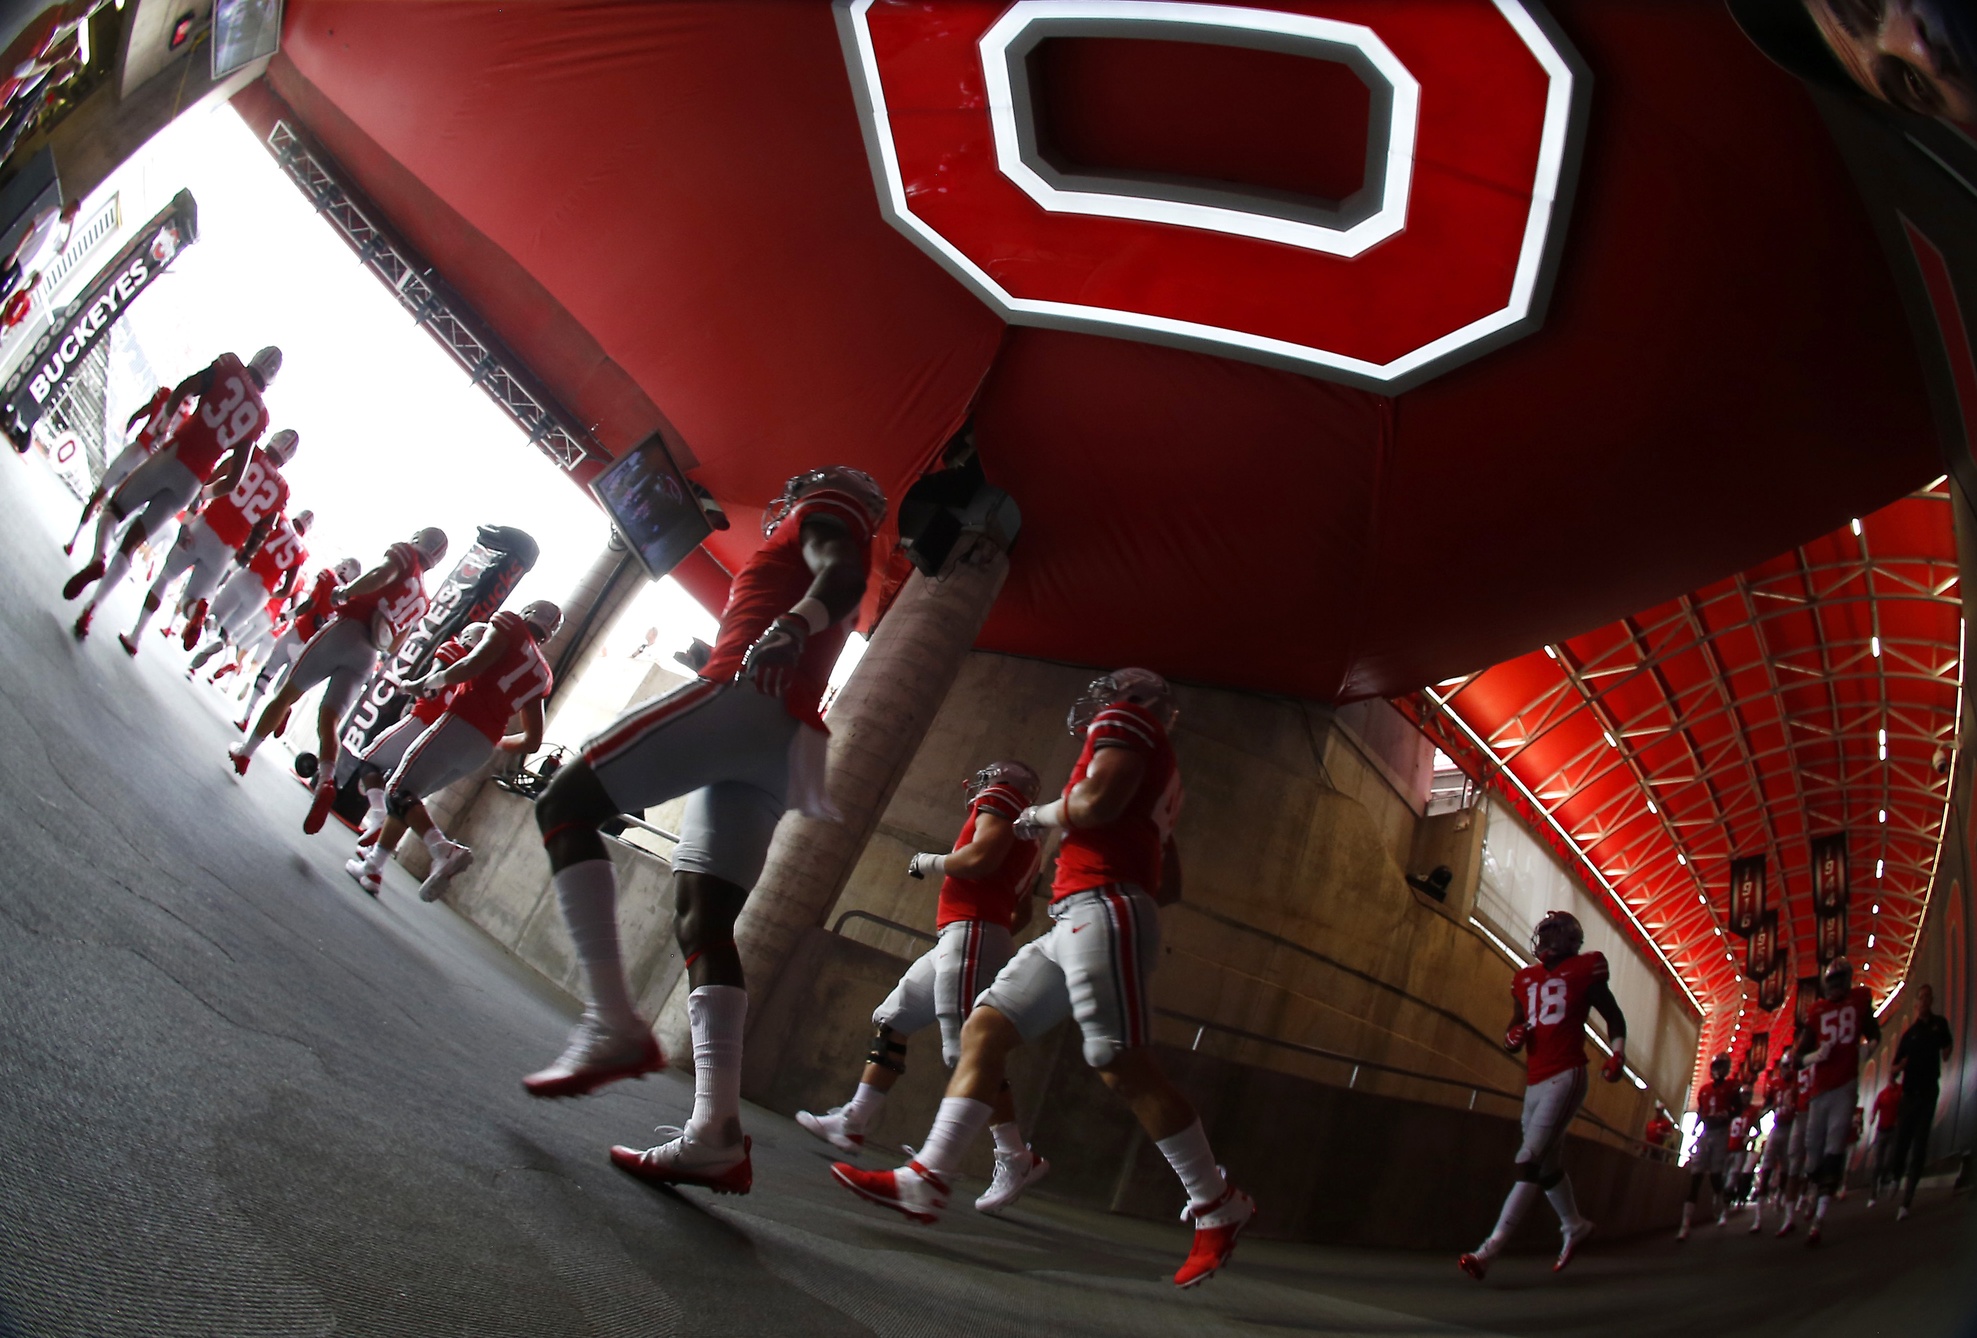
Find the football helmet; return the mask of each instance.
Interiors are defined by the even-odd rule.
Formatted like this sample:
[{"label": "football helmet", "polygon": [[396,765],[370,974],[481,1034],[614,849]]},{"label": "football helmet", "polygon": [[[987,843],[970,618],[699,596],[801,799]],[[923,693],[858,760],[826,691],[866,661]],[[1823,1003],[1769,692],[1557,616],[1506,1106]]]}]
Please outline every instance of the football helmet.
[{"label": "football helmet", "polygon": [[1835,958],[1825,966],[1822,972],[1822,991],[1828,999],[1838,1000],[1844,997],[1852,987],[1853,972],[1850,963],[1844,956]]},{"label": "football helmet", "polygon": [[1171,688],[1163,677],[1145,668],[1129,667],[1113,671],[1092,680],[1067,715],[1067,726],[1073,737],[1083,737],[1100,710],[1122,701],[1132,702],[1149,710],[1164,728],[1171,728],[1179,712]]},{"label": "football helmet", "polygon": [[1035,803],[1040,787],[1040,778],[1032,768],[1019,761],[1005,760],[991,763],[979,770],[964,783],[967,802],[971,803],[985,790],[994,784],[1006,784],[1019,791],[1026,807]]},{"label": "football helmet", "polygon": [[278,347],[270,345],[261,349],[249,360],[248,368],[257,374],[264,388],[271,383],[282,366],[283,356],[281,351]]},{"label": "football helmet", "polygon": [[563,613],[558,605],[546,599],[540,599],[531,602],[521,610],[519,616],[535,635],[537,642],[545,642],[555,635],[563,621]]},{"label": "football helmet", "polygon": [[1710,1071],[1712,1078],[1719,1081],[1726,1080],[1730,1075],[1732,1068],[1732,1060],[1728,1054],[1719,1054],[1711,1060]]},{"label": "football helmet", "polygon": [[277,468],[285,466],[293,459],[299,446],[299,435],[294,429],[284,428],[273,434],[264,449]]},{"label": "football helmet", "polygon": [[420,554],[428,569],[434,566],[445,556],[448,549],[448,540],[444,531],[436,527],[423,527],[410,538],[410,543]]},{"label": "football helmet", "polygon": [[338,561],[332,569],[339,585],[347,585],[355,581],[362,573],[362,566],[356,558],[347,557]]},{"label": "football helmet", "polygon": [[291,525],[298,535],[305,534],[313,524],[314,514],[312,509],[304,509],[291,518]]},{"label": "football helmet", "polygon": [[1532,932],[1530,944],[1533,955],[1548,966],[1577,954],[1584,944],[1584,933],[1580,922],[1569,912],[1555,910],[1549,912],[1541,919]]},{"label": "football helmet", "polygon": [[864,511],[872,528],[876,529],[886,513],[887,501],[882,489],[868,473],[848,466],[829,466],[799,474],[788,480],[782,493],[764,512],[762,525],[765,537],[771,535],[802,499],[819,492],[835,492],[848,498]]}]

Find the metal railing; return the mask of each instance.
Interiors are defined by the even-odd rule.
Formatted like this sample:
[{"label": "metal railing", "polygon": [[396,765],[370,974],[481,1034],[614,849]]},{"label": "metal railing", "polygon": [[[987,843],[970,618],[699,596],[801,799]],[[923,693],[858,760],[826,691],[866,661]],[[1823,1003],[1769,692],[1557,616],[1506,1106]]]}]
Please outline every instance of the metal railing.
[{"label": "metal railing", "polygon": [[843,926],[849,921],[862,920],[905,935],[916,940],[932,944],[938,941],[937,935],[886,918],[864,910],[850,910],[841,914],[832,926],[831,932],[843,936]]}]

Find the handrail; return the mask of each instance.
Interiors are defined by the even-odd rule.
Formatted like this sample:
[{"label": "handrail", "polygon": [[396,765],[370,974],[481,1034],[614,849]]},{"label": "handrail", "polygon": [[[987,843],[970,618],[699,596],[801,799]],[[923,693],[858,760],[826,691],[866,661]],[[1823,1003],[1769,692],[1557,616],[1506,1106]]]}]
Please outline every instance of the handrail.
[{"label": "handrail", "polygon": [[619,820],[628,826],[635,827],[670,841],[676,845],[680,844],[682,838],[678,835],[628,814],[618,814]]},{"label": "handrail", "polygon": [[856,919],[868,921],[923,942],[931,944],[938,942],[938,936],[920,929],[908,926],[867,911],[854,909],[842,913],[832,926],[831,933],[842,935],[845,922]]}]

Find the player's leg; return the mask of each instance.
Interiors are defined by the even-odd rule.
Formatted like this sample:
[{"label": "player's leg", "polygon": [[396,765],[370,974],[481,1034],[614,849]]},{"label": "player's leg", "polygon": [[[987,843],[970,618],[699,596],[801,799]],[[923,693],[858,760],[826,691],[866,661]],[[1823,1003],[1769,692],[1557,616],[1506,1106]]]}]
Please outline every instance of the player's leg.
[{"label": "player's leg", "polygon": [[387,797],[390,785],[387,777],[396,778],[408,757],[436,727],[407,714],[379,735],[360,757],[351,758],[341,753],[331,771],[333,787],[339,790],[353,782],[371,805],[359,830],[358,851],[344,866],[365,892],[376,897],[381,890],[383,864],[395,850],[405,825],[402,813],[394,820]]},{"label": "player's leg", "polygon": [[479,771],[493,752],[493,743],[471,723],[453,715],[443,715],[411,745],[387,783],[387,818],[377,846],[368,857],[379,870],[405,828],[414,832],[426,846],[432,864],[420,890],[421,899],[429,902],[439,899],[449,887],[451,879],[472,865],[472,849],[448,839],[432,820],[422,800]]},{"label": "player's leg", "polygon": [[165,593],[173,583],[190,572],[181,602],[189,602],[197,597],[194,592],[198,572],[202,570],[207,554],[200,538],[210,533],[202,523],[194,522],[181,528],[158,573],[142,598],[138,616],[130,632],[120,637],[126,651],[134,657],[137,653],[138,639],[162,606]]},{"label": "player's leg", "polygon": [[1813,1220],[1809,1225],[1807,1244],[1816,1244],[1821,1238],[1823,1224],[1844,1174],[1846,1139],[1854,1102],[1852,1089],[1838,1088],[1815,1096],[1807,1113],[1813,1118],[1807,1135],[1806,1156],[1807,1175],[1814,1187],[1816,1196]]},{"label": "player's leg", "polygon": [[353,619],[334,619],[319,629],[297,656],[283,685],[267,700],[246,738],[228,751],[237,772],[244,775],[249,760],[301,696],[311,688],[332,678],[346,663],[373,653],[368,631]]},{"label": "player's leg", "polygon": [[[936,1017],[942,1036],[943,1061],[951,1070],[959,1063],[963,1030],[979,996],[1014,956],[1014,940],[1005,926],[979,921],[954,922],[945,928],[936,956]],[[1049,1173],[1049,1163],[1025,1142],[1016,1115],[1012,1091],[1006,1076],[991,1096],[988,1129],[995,1151],[990,1185],[975,1201],[976,1210],[992,1213],[1006,1209]]]},{"label": "player's leg", "polygon": [[[64,598],[74,600],[93,582],[100,582],[95,597],[87,604],[78,620],[79,634],[85,635],[97,601],[127,573],[135,554],[148,534],[162,534],[177,514],[191,504],[198,492],[200,482],[173,457],[160,455],[147,461],[111,495],[99,519],[90,560],[64,585]],[[114,558],[105,561],[113,539],[123,534]]]},{"label": "player's leg", "polygon": [[272,645],[250,688],[248,700],[245,704],[239,726],[245,732],[254,716],[256,704],[262,701],[275,683],[277,677],[285,673],[298,657],[304,645],[303,639],[292,625]]},{"label": "player's leg", "polygon": [[873,1038],[856,1092],[849,1101],[822,1114],[799,1110],[795,1119],[805,1130],[845,1152],[856,1152],[882,1113],[886,1095],[904,1072],[908,1037],[935,1023],[936,947],[914,960],[872,1016]]}]

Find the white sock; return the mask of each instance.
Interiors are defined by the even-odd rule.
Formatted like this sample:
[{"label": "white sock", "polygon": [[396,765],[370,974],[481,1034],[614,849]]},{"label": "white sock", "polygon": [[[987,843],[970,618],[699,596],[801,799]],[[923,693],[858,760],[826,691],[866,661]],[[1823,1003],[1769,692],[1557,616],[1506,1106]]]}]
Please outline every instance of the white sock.
[{"label": "white sock", "polygon": [[1006,1155],[1014,1155],[1027,1150],[1021,1132],[1020,1125],[1014,1120],[992,1125],[990,1130],[997,1152]]},{"label": "white sock", "polygon": [[147,603],[141,604],[138,617],[130,635],[133,641],[138,640],[146,629],[156,611]]},{"label": "white sock", "polygon": [[620,957],[615,905],[617,886],[614,866],[608,858],[578,862],[556,873],[553,878],[561,909],[586,975],[590,1004],[608,1025],[626,1031],[638,1025]]},{"label": "white sock", "polygon": [[693,1112],[687,1127],[696,1141],[718,1146],[740,1143],[740,1088],[747,992],[739,987],[711,985],[693,989],[687,1000],[694,1061],[695,1093]]},{"label": "white sock", "polygon": [[1487,1257],[1494,1254],[1506,1244],[1542,1191],[1535,1181],[1518,1180],[1514,1182],[1506,1197],[1496,1225],[1477,1253]]},{"label": "white sock", "polygon": [[266,737],[256,732],[249,732],[247,736],[240,744],[236,745],[238,755],[245,757],[252,757]]},{"label": "white sock", "polygon": [[862,1133],[878,1120],[885,1104],[887,1093],[873,1085],[861,1081],[853,1098],[843,1107],[841,1115],[847,1129],[853,1132]]},{"label": "white sock", "polygon": [[944,1097],[926,1141],[913,1160],[934,1175],[947,1178],[957,1171],[962,1156],[986,1126],[992,1114],[992,1108],[988,1103],[964,1097]]},{"label": "white sock", "polygon": [[1578,1208],[1572,1183],[1567,1176],[1545,1192],[1548,1200],[1566,1230],[1577,1230],[1585,1221]]},{"label": "white sock", "polygon": [[93,610],[109,592],[120,582],[130,569],[131,561],[129,555],[120,549],[109,561],[103,578],[99,580],[85,606],[88,610]]},{"label": "white sock", "polygon": [[1200,1121],[1196,1120],[1182,1131],[1155,1144],[1170,1163],[1188,1195],[1190,1206],[1204,1208],[1221,1198],[1227,1189],[1226,1179],[1218,1166]]},{"label": "white sock", "polygon": [[367,872],[379,875],[392,852],[384,848],[381,842],[373,844],[364,854],[364,866]]},{"label": "white sock", "polygon": [[1815,1213],[1815,1222],[1823,1221],[1833,1197],[1829,1195],[1823,1194],[1818,1197]]},{"label": "white sock", "polygon": [[386,817],[386,792],[379,786],[363,791],[369,807],[362,824],[362,832],[369,833],[381,830]]},{"label": "white sock", "polygon": [[450,843],[445,834],[435,823],[428,831],[422,834],[422,839],[429,853],[437,855],[441,846]]}]

